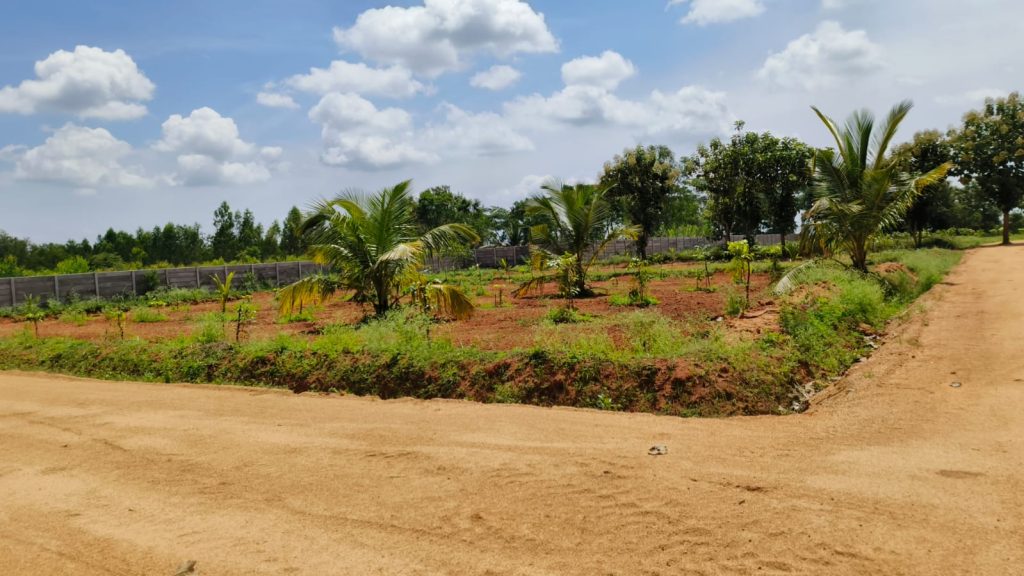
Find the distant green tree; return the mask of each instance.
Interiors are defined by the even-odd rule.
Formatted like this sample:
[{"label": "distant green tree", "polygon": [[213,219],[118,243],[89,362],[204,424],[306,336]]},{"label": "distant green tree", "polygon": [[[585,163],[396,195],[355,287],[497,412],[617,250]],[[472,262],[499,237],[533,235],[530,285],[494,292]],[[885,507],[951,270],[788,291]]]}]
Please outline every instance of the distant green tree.
[{"label": "distant green tree", "polygon": [[23,271],[18,264],[17,257],[12,254],[6,254],[1,256],[0,257],[0,277],[14,277],[23,275]]},{"label": "distant green tree", "polygon": [[304,239],[301,232],[304,219],[302,214],[298,208],[293,206],[287,214],[282,227],[280,243],[280,251],[285,256],[299,256],[304,254],[306,247]]},{"label": "distant green tree", "polygon": [[101,252],[92,256],[89,260],[89,268],[93,270],[117,270],[125,268],[125,262],[118,254],[109,252]]},{"label": "distant green tree", "polygon": [[238,238],[235,215],[226,201],[221,203],[214,213],[214,233],[211,239],[212,252],[214,257],[229,260],[235,257],[238,250]]},{"label": "distant green tree", "polygon": [[734,133],[728,142],[715,137],[707,145],[701,144],[693,155],[683,160],[683,171],[688,184],[706,197],[706,212],[717,233],[728,240],[738,231],[750,234],[758,225],[761,219],[760,204],[754,187],[747,185],[746,163],[753,155],[751,148],[756,139],[756,134],[743,132],[744,122],[736,122]]},{"label": "distant green tree", "polygon": [[682,192],[668,198],[665,204],[663,215],[663,221],[657,233],[663,236],[707,236],[710,232],[706,222],[703,217],[703,203],[700,197],[689,187],[682,187]]},{"label": "distant green tree", "polygon": [[619,204],[630,223],[639,227],[639,233],[635,242],[637,253],[641,260],[647,260],[648,241],[665,221],[665,208],[672,197],[683,193],[680,184],[681,173],[671,150],[665,146],[638,146],[627,150],[605,163],[600,179],[600,185],[606,188],[608,201]]},{"label": "distant green tree", "polygon": [[264,261],[277,258],[280,253],[280,242],[282,230],[279,222],[275,219],[267,229],[263,237],[261,244],[261,257]]},{"label": "distant green tree", "polygon": [[715,138],[707,145],[699,146],[696,153],[682,162],[689,184],[707,196],[706,211],[717,229],[727,238],[740,231],[750,242],[760,230],[765,229],[784,235],[793,232],[803,193],[810,185],[812,172],[810,163],[814,153],[812,148],[794,138],[778,138],[769,133],[744,132],[744,122],[736,122],[735,132],[728,142]]},{"label": "distant green tree", "polygon": [[952,155],[954,166],[953,175],[959,176],[963,183],[976,182],[979,190],[1003,212],[1003,245],[1010,245],[1011,211],[1020,207],[1024,194],[1024,104],[1019,93],[1015,92],[1004,98],[988,99],[983,109],[969,112],[964,116],[962,127],[950,133]]},{"label": "distant green tree", "polygon": [[415,216],[420,229],[426,231],[448,223],[464,224],[472,228],[481,241],[493,241],[493,230],[492,221],[488,213],[479,200],[471,199],[459,193],[453,192],[449,186],[436,186],[422,191],[416,199],[415,208]]},{"label": "distant green tree", "polygon": [[972,181],[961,187],[950,187],[951,204],[949,226],[980,231],[992,230],[1000,226],[1001,212],[992,199],[982,192],[976,181]]},{"label": "distant green tree", "polygon": [[18,261],[23,262],[27,261],[30,248],[30,243],[26,240],[12,236],[0,230],[0,257],[12,256]]},{"label": "distant green tree", "polygon": [[[922,246],[924,231],[950,227],[952,219],[953,200],[952,187],[946,179],[923,187],[904,217],[904,228],[913,236],[916,248]],[[900,169],[909,173],[923,173],[936,166],[949,162],[952,156],[949,143],[940,131],[930,130],[916,133],[911,141],[896,147],[892,154]]]},{"label": "distant green tree", "polygon": [[130,261],[132,250],[136,245],[136,240],[133,235],[123,231],[119,231],[109,228],[102,236],[98,237],[94,247],[94,253],[110,253],[118,255],[122,261]]},{"label": "distant green tree", "polygon": [[54,270],[56,274],[76,274],[89,272],[89,262],[84,258],[80,256],[73,256],[58,263]]},{"label": "distant green tree", "polygon": [[756,136],[749,144],[752,156],[746,159],[746,182],[760,204],[760,219],[765,229],[781,235],[781,245],[785,254],[786,235],[792,233],[795,229],[800,197],[811,185],[813,172],[811,163],[814,156],[814,150],[802,142],[790,137],[778,138],[767,132]]},{"label": "distant green tree", "polygon": [[263,234],[263,228],[261,224],[257,224],[251,210],[247,209],[241,214],[241,218],[238,220],[238,254],[245,252],[250,256],[254,255],[258,258],[262,248]]},{"label": "distant green tree", "polygon": [[516,200],[508,211],[508,215],[500,224],[502,237],[505,244],[513,246],[524,246],[530,243],[530,227],[543,223],[538,216],[529,213],[528,208],[530,201],[529,199]]}]

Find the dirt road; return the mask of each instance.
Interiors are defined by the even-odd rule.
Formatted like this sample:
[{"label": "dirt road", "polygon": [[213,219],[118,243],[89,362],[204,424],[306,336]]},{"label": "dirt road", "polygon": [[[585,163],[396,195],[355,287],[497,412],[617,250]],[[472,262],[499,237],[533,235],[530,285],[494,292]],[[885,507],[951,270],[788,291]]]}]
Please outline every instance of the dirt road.
[{"label": "dirt road", "polygon": [[[193,559],[202,575],[269,574],[507,575],[704,574],[1024,574],[1024,248],[991,248],[971,252],[948,280],[924,299],[925,311],[898,328],[879,352],[803,416],[697,420],[532,407],[300,396],[262,390],[104,382],[15,374],[0,375],[0,562],[4,574],[173,574],[182,560]],[[655,458],[645,454],[652,444],[667,444],[670,453]]]}]

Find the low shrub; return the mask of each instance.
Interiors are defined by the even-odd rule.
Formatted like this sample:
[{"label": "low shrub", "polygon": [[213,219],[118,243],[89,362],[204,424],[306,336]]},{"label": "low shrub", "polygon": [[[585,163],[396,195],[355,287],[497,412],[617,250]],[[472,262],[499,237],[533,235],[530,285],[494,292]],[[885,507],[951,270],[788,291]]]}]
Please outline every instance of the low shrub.
[{"label": "low shrub", "polygon": [[156,323],[168,321],[168,317],[157,310],[147,307],[136,307],[130,311],[129,316],[131,320],[137,323]]}]

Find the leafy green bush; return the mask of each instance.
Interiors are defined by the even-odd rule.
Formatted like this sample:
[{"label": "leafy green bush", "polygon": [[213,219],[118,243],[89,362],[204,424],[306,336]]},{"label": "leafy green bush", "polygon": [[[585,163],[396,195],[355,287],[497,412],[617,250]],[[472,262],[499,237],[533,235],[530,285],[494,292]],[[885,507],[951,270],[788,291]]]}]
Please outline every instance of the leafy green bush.
[{"label": "leafy green bush", "polygon": [[59,275],[86,273],[90,271],[89,263],[83,256],[73,256],[57,263],[55,269],[55,273]]},{"label": "leafy green bush", "polygon": [[561,306],[550,310],[546,315],[546,320],[555,324],[572,324],[590,321],[590,317],[574,308],[570,308],[566,306]]},{"label": "leafy green bush", "polygon": [[726,316],[730,316],[737,317],[743,314],[747,307],[747,302],[743,295],[739,294],[734,290],[730,289],[726,295],[726,302],[724,312]]}]

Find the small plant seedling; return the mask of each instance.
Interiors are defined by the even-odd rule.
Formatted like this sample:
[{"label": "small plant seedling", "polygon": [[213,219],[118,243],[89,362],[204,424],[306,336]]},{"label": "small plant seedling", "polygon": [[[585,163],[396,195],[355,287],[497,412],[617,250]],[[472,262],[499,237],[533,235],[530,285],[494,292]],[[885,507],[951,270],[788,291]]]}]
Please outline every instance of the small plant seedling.
[{"label": "small plant seedling", "polygon": [[501,284],[497,284],[492,286],[494,298],[494,304],[497,309],[503,306],[503,296],[505,288],[505,285]]},{"label": "small plant seedling", "polygon": [[25,320],[32,323],[35,337],[39,337],[39,323],[45,316],[45,314],[38,304],[38,298],[30,294],[26,298],[24,305],[24,316]]},{"label": "small plant seedling", "polygon": [[221,314],[227,314],[227,303],[231,294],[231,289],[235,274],[234,272],[228,273],[223,281],[216,275],[212,275],[211,277],[216,287],[218,295],[220,299],[221,307]]},{"label": "small plant seedling", "polygon": [[630,263],[628,268],[632,272],[633,286],[628,295],[629,303],[634,306],[645,307],[657,304],[657,300],[650,296],[649,291],[649,285],[654,275],[649,269],[647,261],[637,258],[633,258]]},{"label": "small plant seedling", "polygon": [[510,267],[511,269],[509,262],[505,258],[501,258],[498,263],[498,267],[503,273],[505,277],[506,282],[510,282]]},{"label": "small plant seedling", "polygon": [[125,336],[125,325],[128,319],[128,314],[126,310],[119,306],[109,306],[104,309],[104,315],[111,324],[115,326],[120,340],[124,340]]},{"label": "small plant seedling", "polygon": [[608,411],[614,411],[619,410],[621,406],[615,402],[611,397],[603,393],[597,395],[594,401],[594,404],[597,409]]},{"label": "small plant seedling", "polygon": [[575,299],[578,295],[577,281],[578,277],[577,257],[573,254],[568,253],[558,257],[554,258],[549,261],[548,266],[556,271],[556,279],[558,286],[559,294],[565,301],[565,309],[571,311],[575,311]]},{"label": "small plant seedling", "polygon": [[233,320],[235,324],[235,342],[240,342],[245,331],[244,327],[249,324],[255,322],[256,318],[257,308],[253,302],[248,298],[236,304]]},{"label": "small plant seedling", "polygon": [[[702,262],[704,270],[703,276],[706,291],[711,291],[711,274],[709,265],[709,261],[711,256],[707,248],[703,246],[698,246],[695,251],[696,259]],[[699,274],[697,282],[699,287],[700,279]]]},{"label": "small plant seedling", "polygon": [[732,259],[730,265],[733,272],[734,281],[745,285],[745,292],[744,309],[749,308],[750,300],[750,289],[752,269],[752,263],[754,256],[746,239],[734,242],[729,242],[727,246]]}]

